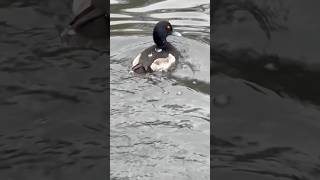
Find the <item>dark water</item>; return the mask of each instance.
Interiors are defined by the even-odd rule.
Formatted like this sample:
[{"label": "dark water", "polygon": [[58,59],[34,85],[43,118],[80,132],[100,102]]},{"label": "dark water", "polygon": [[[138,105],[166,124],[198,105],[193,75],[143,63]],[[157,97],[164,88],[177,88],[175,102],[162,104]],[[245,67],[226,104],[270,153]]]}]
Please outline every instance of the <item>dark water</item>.
[{"label": "dark water", "polygon": [[[111,177],[115,179],[154,179],[161,180],[172,179],[179,180],[192,179],[205,180],[209,179],[210,151],[210,96],[209,92],[210,80],[210,22],[209,0],[191,1],[183,0],[149,1],[131,0],[129,1],[111,1],[111,8],[110,71],[111,75],[110,80],[111,107],[110,112],[110,159]],[[131,63],[137,54],[153,44],[152,35],[153,26],[160,20],[169,20],[175,29],[184,35],[180,38],[173,37],[167,38],[183,55],[177,68],[172,74],[137,76],[129,73]]]},{"label": "dark water", "polygon": [[320,135],[319,84],[320,77],[318,44],[319,40],[318,34],[320,27],[317,22],[319,1],[277,0],[257,1],[216,0],[214,6],[214,44],[211,48],[213,61],[212,76],[211,82],[214,88],[214,99],[213,103],[214,115],[214,131],[212,136],[213,170],[215,179],[261,179],[265,180],[284,179],[316,180],[320,178],[320,146],[318,141]]},{"label": "dark water", "polygon": [[[264,180],[285,179],[318,180],[320,175],[319,116],[319,83],[320,79],[318,45],[319,40],[318,9],[319,1],[279,0],[250,1],[246,0],[215,0],[213,4],[214,20],[213,26],[214,32],[212,54],[211,82],[214,88],[212,106],[214,110],[212,122],[214,131],[210,138],[212,142],[212,166],[214,179],[229,179]],[[0,1],[0,115],[0,179],[105,179],[106,163],[105,93],[107,80],[105,66],[108,52],[103,39],[92,39],[77,35],[65,39],[60,36],[72,18],[71,1]],[[111,1],[111,109],[111,175],[115,179],[209,179],[209,96],[209,1],[163,1]],[[130,63],[136,54],[152,43],[150,36],[153,24],[161,19],[170,19],[175,28],[183,34],[182,39],[172,38],[173,43],[184,55],[184,59],[173,74],[161,76],[134,77],[129,72]]]},{"label": "dark water", "polygon": [[0,64],[0,112],[1,116],[0,125],[0,179],[20,180],[35,179],[105,179],[106,173],[106,136],[105,103],[106,72],[104,67],[107,59],[106,39],[94,40],[77,35],[68,38],[68,41],[63,40],[60,36],[73,16],[71,8],[72,0],[64,1],[38,1],[28,0],[23,2],[2,0],[0,4],[0,47],[1,51]]}]

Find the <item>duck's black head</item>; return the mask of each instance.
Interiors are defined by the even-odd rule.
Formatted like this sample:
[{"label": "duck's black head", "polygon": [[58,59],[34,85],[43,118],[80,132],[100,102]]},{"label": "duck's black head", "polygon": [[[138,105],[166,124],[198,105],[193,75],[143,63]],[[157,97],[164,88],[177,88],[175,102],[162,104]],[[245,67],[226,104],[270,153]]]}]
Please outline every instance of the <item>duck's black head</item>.
[{"label": "duck's black head", "polygon": [[159,21],[155,26],[153,32],[153,39],[155,43],[159,48],[163,48],[166,47],[167,43],[166,37],[169,35],[175,35],[180,36],[182,35],[178,33],[173,31],[172,25],[167,21]]}]

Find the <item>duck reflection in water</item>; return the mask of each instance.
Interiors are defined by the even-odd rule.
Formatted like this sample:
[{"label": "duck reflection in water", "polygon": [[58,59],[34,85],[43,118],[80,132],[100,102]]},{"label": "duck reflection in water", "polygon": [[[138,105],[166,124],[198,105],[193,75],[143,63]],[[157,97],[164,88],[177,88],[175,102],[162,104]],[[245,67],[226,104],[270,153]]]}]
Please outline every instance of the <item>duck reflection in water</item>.
[{"label": "duck reflection in water", "polygon": [[68,29],[62,34],[62,36],[79,34],[82,36],[90,38],[105,38],[107,35],[107,25],[108,27],[107,20],[107,5],[105,0],[74,0],[72,6],[72,11],[74,15],[74,16],[70,23],[68,24],[70,25]]}]

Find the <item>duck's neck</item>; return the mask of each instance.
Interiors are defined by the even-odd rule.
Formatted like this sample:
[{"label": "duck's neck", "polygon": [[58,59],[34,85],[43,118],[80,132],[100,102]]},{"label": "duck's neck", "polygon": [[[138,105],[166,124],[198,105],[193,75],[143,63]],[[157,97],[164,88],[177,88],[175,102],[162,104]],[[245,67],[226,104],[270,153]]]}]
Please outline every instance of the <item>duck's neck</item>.
[{"label": "duck's neck", "polygon": [[165,35],[160,35],[159,33],[153,32],[153,38],[154,42],[157,46],[157,48],[161,48],[161,49],[165,48],[167,44],[166,37]]}]

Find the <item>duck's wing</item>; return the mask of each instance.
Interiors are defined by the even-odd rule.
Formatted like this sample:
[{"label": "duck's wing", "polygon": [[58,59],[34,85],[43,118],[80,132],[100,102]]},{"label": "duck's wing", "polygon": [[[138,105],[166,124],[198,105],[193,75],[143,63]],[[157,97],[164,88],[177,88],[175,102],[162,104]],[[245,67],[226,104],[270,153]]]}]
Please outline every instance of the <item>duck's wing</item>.
[{"label": "duck's wing", "polygon": [[[132,64],[132,70],[137,73],[141,73],[152,72],[153,70],[151,66],[155,61],[158,62],[169,59],[168,58],[170,52],[167,50],[163,50],[158,52],[154,49],[156,49],[156,45],[154,45],[150,47],[141,52],[133,61]],[[174,57],[173,55],[170,56]],[[153,66],[154,68],[154,65]]]},{"label": "duck's wing", "polygon": [[145,64],[141,61],[141,57],[142,53],[139,53],[135,59],[133,60],[132,64],[132,68],[131,68],[133,72],[134,70],[134,72],[139,74],[143,74],[147,72],[148,72],[148,67],[144,65]]}]

